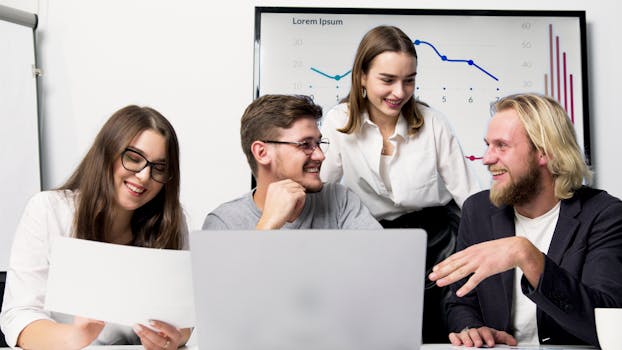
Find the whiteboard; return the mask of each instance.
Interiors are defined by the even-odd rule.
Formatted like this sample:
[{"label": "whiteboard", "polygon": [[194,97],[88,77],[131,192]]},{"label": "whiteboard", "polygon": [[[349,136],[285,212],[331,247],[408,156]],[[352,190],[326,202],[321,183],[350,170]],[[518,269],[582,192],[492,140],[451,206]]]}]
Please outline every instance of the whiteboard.
[{"label": "whiteboard", "polygon": [[491,103],[506,95],[521,92],[535,92],[552,96],[565,107],[574,124],[578,140],[590,164],[590,155],[585,30],[585,11],[430,10],[257,7],[255,27],[255,92],[257,96],[272,93],[310,94],[322,107],[325,113],[349,93],[351,80],[350,71],[359,42],[367,31],[379,25],[393,25],[399,27],[413,40],[418,56],[415,97],[443,113],[449,120],[460,142],[466,158],[484,186],[490,186],[490,174],[480,160],[485,150],[484,137],[490,117]]},{"label": "whiteboard", "polygon": [[0,243],[0,271],[7,271],[12,238],[26,203],[30,197],[41,190],[39,152],[39,141],[36,78],[32,76],[35,63],[35,48],[33,28],[27,25],[17,24],[5,19],[6,7],[2,6],[0,10],[0,155],[1,170],[0,175]]}]

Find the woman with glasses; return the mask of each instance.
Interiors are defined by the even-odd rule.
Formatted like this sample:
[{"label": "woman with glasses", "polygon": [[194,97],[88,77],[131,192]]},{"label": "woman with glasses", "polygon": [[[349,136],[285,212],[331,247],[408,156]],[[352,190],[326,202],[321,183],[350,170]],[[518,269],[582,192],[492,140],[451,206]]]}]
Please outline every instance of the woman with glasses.
[{"label": "woman with glasses", "polygon": [[190,329],[178,329],[164,322],[154,321],[150,326],[136,325],[132,328],[109,324],[94,320],[48,312],[43,309],[46,289],[50,243],[57,236],[69,236],[82,239],[125,245],[165,249],[187,249],[187,229],[179,202],[179,148],[175,131],[167,119],[153,108],[133,106],[123,108],[114,113],[101,129],[89,151],[66,183],[56,190],[42,192],[31,198],[19,223],[13,244],[0,323],[9,345],[30,349],[79,349],[91,344],[143,344],[146,349],[173,349],[185,344],[190,335]]},{"label": "woman with glasses", "polygon": [[[427,269],[431,268],[454,251],[461,205],[468,196],[480,190],[476,179],[469,169],[458,142],[445,118],[438,112],[414,98],[417,55],[413,42],[401,29],[390,26],[379,26],[366,33],[358,47],[351,74],[351,89],[349,95],[323,118],[322,133],[331,140],[331,148],[321,169],[322,181],[343,183],[355,192],[385,228],[423,227],[428,234]],[[444,292],[430,281],[426,281],[423,342],[447,342],[447,332],[444,325],[444,312],[441,306]]]}]

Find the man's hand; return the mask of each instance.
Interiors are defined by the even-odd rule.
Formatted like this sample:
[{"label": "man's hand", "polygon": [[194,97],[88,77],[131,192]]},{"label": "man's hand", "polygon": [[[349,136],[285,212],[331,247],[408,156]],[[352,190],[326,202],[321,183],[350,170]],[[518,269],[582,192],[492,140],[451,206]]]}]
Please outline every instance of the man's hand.
[{"label": "man's hand", "polygon": [[544,269],[544,256],[530,241],[523,237],[509,237],[476,244],[452,255],[432,268],[433,272],[429,275],[429,279],[441,287],[446,286],[471,275],[466,282],[456,293],[459,298],[472,291],[481,281],[488,277],[508,270],[517,267],[521,269],[531,285],[535,288]]},{"label": "man's hand", "polygon": [[288,179],[272,183],[268,187],[266,197],[263,208],[262,215],[255,228],[261,230],[274,229],[279,229],[287,222],[293,222],[300,214],[304,206],[306,195],[305,188],[298,183]]},{"label": "man's hand", "polygon": [[457,346],[475,347],[479,348],[485,345],[488,347],[493,347],[497,344],[505,344],[511,346],[517,345],[516,339],[505,331],[500,331],[487,327],[482,327],[478,328],[468,328],[459,333],[449,333],[449,339],[452,345]]}]

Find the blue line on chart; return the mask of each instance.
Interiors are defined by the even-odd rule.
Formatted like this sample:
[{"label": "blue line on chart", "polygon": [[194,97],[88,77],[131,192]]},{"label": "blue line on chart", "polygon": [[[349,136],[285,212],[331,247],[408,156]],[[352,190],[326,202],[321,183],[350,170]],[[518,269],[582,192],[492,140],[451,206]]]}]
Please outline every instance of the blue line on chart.
[{"label": "blue line on chart", "polygon": [[428,42],[416,39],[413,43],[416,45],[424,44],[427,45],[433,49],[436,53],[442,60],[442,61],[451,62],[459,62],[466,63],[475,67],[493,79],[497,81],[499,81],[499,79],[478,65],[472,60],[460,59],[448,59],[447,56],[443,55],[438,51],[434,45]]},{"label": "blue line on chart", "polygon": [[337,81],[345,77],[351,73],[351,69],[346,72],[340,75],[338,75],[332,76],[321,71],[313,67],[310,68],[310,69],[315,72],[319,74],[328,78],[333,79]]}]

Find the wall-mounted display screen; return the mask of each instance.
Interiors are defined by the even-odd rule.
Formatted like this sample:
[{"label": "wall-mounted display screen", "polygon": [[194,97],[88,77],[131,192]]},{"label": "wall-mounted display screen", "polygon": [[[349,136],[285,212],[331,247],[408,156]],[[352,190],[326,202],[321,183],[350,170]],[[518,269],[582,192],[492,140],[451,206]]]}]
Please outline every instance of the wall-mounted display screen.
[{"label": "wall-mounted display screen", "polygon": [[482,185],[488,187],[491,178],[480,160],[485,150],[484,137],[490,115],[491,103],[506,95],[519,92],[536,92],[552,96],[566,109],[575,126],[579,143],[584,149],[587,161],[590,162],[585,21],[585,11],[434,10],[257,7],[255,23],[255,97],[270,93],[302,94],[311,95],[323,108],[325,113],[349,93],[354,55],[362,36],[373,27],[380,25],[394,25],[403,30],[412,40],[418,55],[415,97],[446,115],[459,139],[465,155],[480,178]]}]

